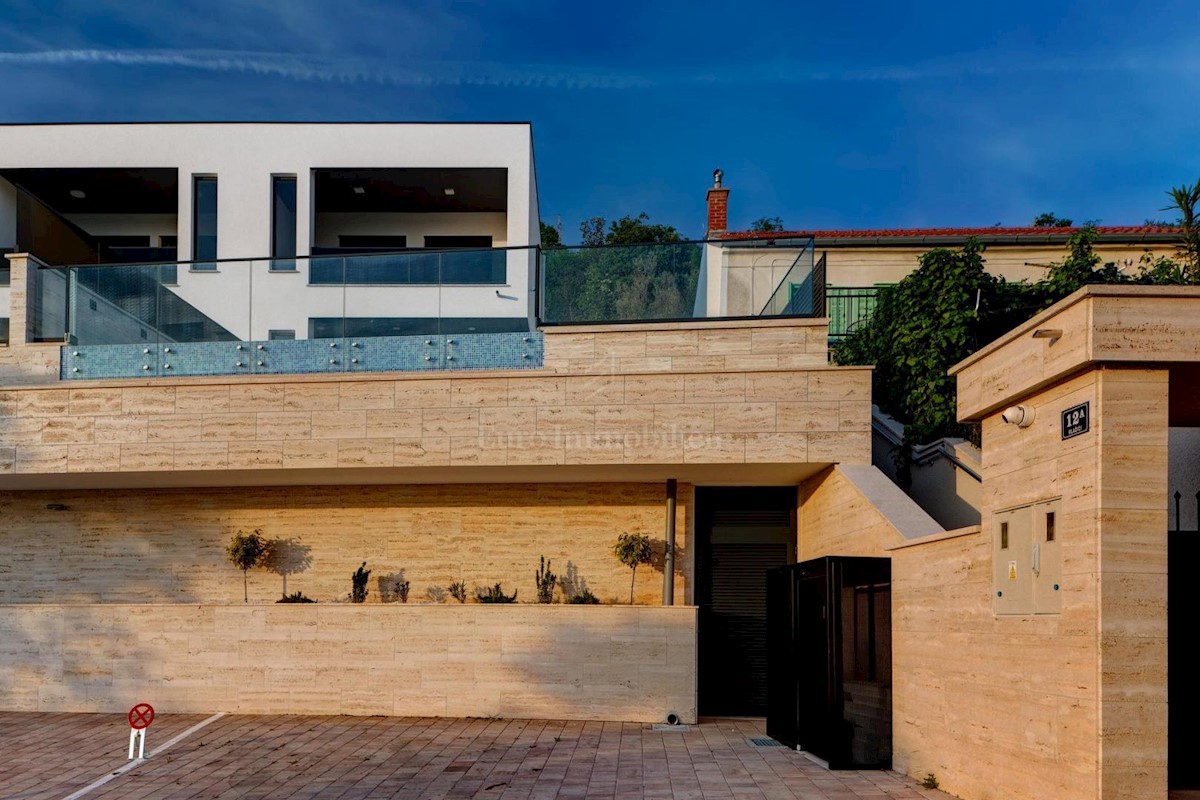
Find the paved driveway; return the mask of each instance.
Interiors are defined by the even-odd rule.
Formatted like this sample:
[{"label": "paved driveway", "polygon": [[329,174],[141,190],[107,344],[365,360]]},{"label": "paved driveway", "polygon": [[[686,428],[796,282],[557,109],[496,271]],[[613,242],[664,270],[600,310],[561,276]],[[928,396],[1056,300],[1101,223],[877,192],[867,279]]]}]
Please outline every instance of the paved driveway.
[{"label": "paved driveway", "polygon": [[200,800],[242,798],[312,798],[348,800],[375,798],[798,798],[826,800],[947,798],[943,793],[921,789],[913,781],[891,772],[829,772],[786,747],[755,747],[748,739],[762,734],[760,721],[711,720],[684,732],[660,732],[636,723],[357,717],[160,715],[149,732],[146,761],[113,775],[127,764],[128,725],[122,715],[0,713],[0,798],[7,800],[116,800]]}]

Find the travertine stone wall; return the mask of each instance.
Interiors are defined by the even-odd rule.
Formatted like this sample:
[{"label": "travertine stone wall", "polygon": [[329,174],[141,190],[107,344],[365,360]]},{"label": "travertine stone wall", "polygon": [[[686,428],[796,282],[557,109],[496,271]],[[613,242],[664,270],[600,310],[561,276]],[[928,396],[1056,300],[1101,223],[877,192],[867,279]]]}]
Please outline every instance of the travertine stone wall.
[{"label": "travertine stone wall", "polygon": [[371,379],[339,380],[287,377],[265,382],[218,379],[140,385],[130,382],[93,388],[19,388],[0,390],[0,474],[194,471],[198,470],[499,465],[867,462],[870,457],[870,370],[846,369],[704,373],[563,375],[499,373],[487,376],[381,376]]},{"label": "travertine stone wall", "polygon": [[[935,772],[946,791],[963,798],[1160,798],[1166,796],[1166,594],[1167,372],[1160,370],[1098,368],[1019,400],[1036,410],[1036,422],[1026,430],[1002,422],[998,413],[983,418],[983,533],[893,550],[895,765],[912,776]],[[1061,614],[998,617],[993,613],[992,552],[996,511],[1061,497],[1058,535],[1063,554]],[[1082,402],[1091,403],[1091,432],[1062,441],[1059,414]]]},{"label": "travertine stone wall", "polygon": [[[243,596],[243,574],[227,561],[224,548],[235,531],[261,528],[265,538],[294,539],[312,563],[288,577],[287,586],[323,603],[345,601],[351,587],[350,576],[364,560],[372,571],[368,603],[379,602],[378,577],[402,571],[411,586],[410,603],[423,602],[427,587],[462,581],[469,586],[501,583],[522,602],[536,600],[535,573],[543,554],[561,579],[567,575],[568,561],[599,599],[629,602],[631,573],[610,552],[620,533],[641,532],[661,543],[665,525],[665,486],[661,484],[613,484],[339,486],[0,493],[0,604],[127,603],[241,603]],[[676,514],[676,596],[681,603],[692,602],[693,488],[680,484]],[[271,603],[282,595],[283,577],[260,568],[248,572],[250,601]],[[636,602],[661,604],[663,577],[653,566],[637,570]],[[49,502],[67,505],[63,512],[45,508]]]},{"label": "travertine stone wall", "polygon": [[943,533],[943,528],[874,466],[832,466],[806,480],[801,486],[798,514],[797,560],[802,561],[829,555],[852,556],[885,556],[885,550],[913,538]]},{"label": "travertine stone wall", "polygon": [[26,342],[28,326],[26,304],[30,273],[37,268],[37,261],[21,255],[10,257],[0,255],[11,269],[11,285],[9,289],[9,308],[0,309],[0,317],[9,317],[9,344],[0,346],[0,387],[52,383],[57,381],[59,365],[59,346],[54,344],[31,344]]},{"label": "travertine stone wall", "polygon": [[709,320],[680,323],[652,323],[625,325],[545,327],[545,367],[556,372],[587,373],[729,371],[760,369],[819,369],[828,367],[828,321],[824,319]]},{"label": "travertine stone wall", "polygon": [[[950,369],[957,377],[959,418],[974,419],[1003,408],[1021,394],[1047,386],[1089,366],[1093,362],[1121,363],[1135,368],[1150,363],[1193,363],[1200,360],[1200,316],[1196,310],[1200,297],[1200,286],[1110,286],[1096,285],[1083,288],[994,341]],[[1043,329],[1045,336],[1034,339],[1032,333]]]},{"label": "travertine stone wall", "polygon": [[685,607],[532,606],[455,606],[200,606],[196,605],[0,606],[0,710],[30,711],[123,712],[135,702],[150,701],[160,713],[212,712],[429,716],[482,716],[658,722],[673,710],[687,723],[696,719],[696,609]]}]

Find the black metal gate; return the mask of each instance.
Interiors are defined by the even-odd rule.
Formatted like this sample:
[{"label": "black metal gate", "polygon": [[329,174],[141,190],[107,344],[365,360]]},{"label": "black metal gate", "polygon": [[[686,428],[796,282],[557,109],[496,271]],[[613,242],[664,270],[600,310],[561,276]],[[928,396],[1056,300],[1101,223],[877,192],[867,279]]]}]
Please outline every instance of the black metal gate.
[{"label": "black metal gate", "polygon": [[1195,724],[1200,715],[1200,683],[1195,678],[1194,641],[1200,616],[1200,594],[1182,576],[1191,572],[1200,560],[1200,492],[1196,494],[1197,529],[1181,530],[1181,492],[1174,492],[1171,520],[1174,527],[1168,533],[1168,652],[1167,656],[1168,704],[1168,784],[1170,789],[1200,789],[1200,759],[1196,758],[1200,742],[1200,728]]},{"label": "black metal gate", "polygon": [[768,571],[767,734],[782,743],[808,751],[828,762],[831,769],[889,768],[891,763],[891,623],[890,560],[885,558],[825,557]]}]

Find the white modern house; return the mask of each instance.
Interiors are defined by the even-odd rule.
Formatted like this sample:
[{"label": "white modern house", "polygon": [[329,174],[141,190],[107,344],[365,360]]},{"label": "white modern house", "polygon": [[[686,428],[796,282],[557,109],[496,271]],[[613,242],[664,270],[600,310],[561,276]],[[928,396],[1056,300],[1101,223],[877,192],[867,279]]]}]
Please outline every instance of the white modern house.
[{"label": "white modern house", "polygon": [[[44,271],[43,295],[64,295],[63,320],[52,314],[40,323],[48,340],[87,321],[88,314],[72,314],[71,304],[93,303],[91,321],[100,321],[114,344],[157,335],[173,341],[262,340],[530,331],[540,227],[530,124],[152,123],[154,124],[0,125],[0,252],[31,253],[47,266],[148,265],[63,272]],[[122,298],[147,296],[147,285],[155,286],[156,308],[135,310]],[[0,274],[0,292],[7,292],[7,274]],[[77,291],[65,292],[65,280],[75,281]],[[140,334],[148,321],[158,332]]]}]

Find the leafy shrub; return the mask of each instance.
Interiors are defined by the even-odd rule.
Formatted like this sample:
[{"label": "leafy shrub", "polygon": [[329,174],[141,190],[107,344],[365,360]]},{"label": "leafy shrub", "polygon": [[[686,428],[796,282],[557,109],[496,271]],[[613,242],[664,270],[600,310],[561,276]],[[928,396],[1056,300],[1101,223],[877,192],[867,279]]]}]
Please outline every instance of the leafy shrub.
[{"label": "leafy shrub", "polygon": [[301,604],[315,603],[316,601],[303,595],[303,594],[300,590],[289,595],[285,595],[280,599],[275,602],[284,604],[291,603],[303,603]]},{"label": "leafy shrub", "polygon": [[934,790],[939,788],[939,781],[933,773],[928,773],[920,783],[922,788]]},{"label": "leafy shrub", "polygon": [[588,589],[585,588],[580,592],[571,596],[567,599],[567,603],[572,604],[599,604],[600,600]]},{"label": "leafy shrub", "polygon": [[364,603],[368,594],[367,586],[371,572],[370,570],[365,570],[366,562],[364,561],[358,569],[352,575],[352,591],[350,595],[351,602],[356,603]]},{"label": "leafy shrub", "polygon": [[239,530],[231,540],[226,549],[228,560],[243,571],[244,585],[244,602],[248,602],[248,570],[262,563],[267,551],[267,545],[263,538],[261,529],[255,529],[249,533]]},{"label": "leafy shrub", "polygon": [[460,581],[451,584],[448,588],[449,594],[461,603],[465,603],[467,598],[467,590],[465,584]]},{"label": "leafy shrub", "polygon": [[518,592],[516,589],[511,596],[505,594],[502,590],[501,583],[496,583],[493,587],[485,588],[479,587],[475,587],[475,595],[478,602],[483,603],[487,603],[508,604],[516,602]]},{"label": "leafy shrub", "polygon": [[542,556],[540,562],[540,566],[535,575],[537,598],[538,602],[542,604],[549,604],[553,602],[554,589],[558,578],[550,571],[550,563]]}]

